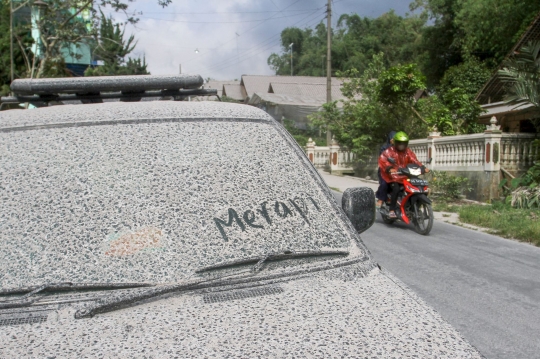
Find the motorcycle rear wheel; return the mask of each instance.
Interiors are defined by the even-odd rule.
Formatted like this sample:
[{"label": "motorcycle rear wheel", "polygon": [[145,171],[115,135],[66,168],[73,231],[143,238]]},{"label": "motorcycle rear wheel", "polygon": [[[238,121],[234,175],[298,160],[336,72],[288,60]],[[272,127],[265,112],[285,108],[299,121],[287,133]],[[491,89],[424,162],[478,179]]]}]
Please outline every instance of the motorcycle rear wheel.
[{"label": "motorcycle rear wheel", "polygon": [[422,235],[428,235],[432,228],[433,224],[434,217],[432,208],[430,204],[423,203],[417,202],[415,205],[415,209],[414,213],[415,217],[413,220],[413,222],[416,232]]}]

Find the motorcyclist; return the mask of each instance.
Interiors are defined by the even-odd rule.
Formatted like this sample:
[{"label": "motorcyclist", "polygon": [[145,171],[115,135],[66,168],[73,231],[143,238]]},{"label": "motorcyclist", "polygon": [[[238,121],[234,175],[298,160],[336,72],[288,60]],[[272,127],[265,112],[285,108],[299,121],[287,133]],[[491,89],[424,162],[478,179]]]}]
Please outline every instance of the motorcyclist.
[{"label": "motorcyclist", "polygon": [[[404,168],[409,164],[413,163],[421,167],[423,173],[430,172],[416,157],[413,151],[408,148],[409,137],[405,132],[399,131],[393,137],[394,143],[381,154],[379,158],[379,166],[381,170],[381,174],[384,181],[388,183],[391,189],[391,200],[389,208],[389,218],[397,218],[396,209],[397,200],[400,189],[400,184],[407,176],[397,173],[399,169]],[[392,157],[395,163],[392,163],[387,159]]]},{"label": "motorcyclist", "polygon": [[[379,186],[376,192],[377,204],[376,206],[378,210],[383,203],[383,202],[387,200],[388,188],[388,184],[382,177],[381,173],[381,169],[379,166],[378,171]],[[387,136],[387,142],[383,145],[382,145],[380,149],[379,156],[388,148],[393,144],[393,138],[398,131],[390,131]]]}]

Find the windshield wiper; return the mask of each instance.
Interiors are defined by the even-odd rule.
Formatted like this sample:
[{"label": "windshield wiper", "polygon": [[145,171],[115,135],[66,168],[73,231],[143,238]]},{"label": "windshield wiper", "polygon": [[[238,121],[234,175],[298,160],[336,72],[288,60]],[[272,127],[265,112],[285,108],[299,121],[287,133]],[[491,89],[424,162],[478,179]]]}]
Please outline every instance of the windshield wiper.
[{"label": "windshield wiper", "polygon": [[131,288],[148,287],[156,286],[155,284],[147,283],[83,283],[62,282],[58,283],[51,283],[38,286],[23,287],[17,288],[0,290],[0,295],[24,294],[14,298],[0,299],[0,309],[23,307],[33,304],[40,297],[34,298],[36,294],[48,291],[66,291],[89,290],[110,290]]},{"label": "windshield wiper", "polygon": [[[138,302],[170,293],[199,289],[215,285],[225,285],[237,279],[246,279],[245,272],[240,273],[236,272],[232,274],[180,283],[165,285],[159,285],[149,289],[122,294],[114,294],[98,299],[97,302],[75,312],[75,319],[90,318],[99,313],[104,313],[132,306]],[[277,253],[273,253],[260,257],[245,259],[228,263],[211,266],[197,270],[196,272],[202,272],[208,270],[239,264],[250,263],[256,263],[257,268],[263,265],[265,261],[282,259],[330,255],[348,255],[350,251],[340,250],[326,250],[324,251],[312,251],[294,252],[288,251]],[[247,273],[249,276],[253,275],[252,270]]]},{"label": "windshield wiper", "polygon": [[197,280],[193,281],[166,285],[159,285],[149,289],[132,293],[128,293],[119,295],[114,294],[103,298],[98,299],[97,303],[90,305],[85,308],[78,310],[75,314],[75,319],[90,318],[97,314],[121,309],[132,305],[137,302],[170,293],[196,289],[211,285],[225,284],[228,280],[241,278],[237,274],[232,275],[227,275],[215,278]]},{"label": "windshield wiper", "polygon": [[320,251],[286,251],[273,253],[269,253],[263,256],[247,258],[218,264],[205,267],[196,270],[196,273],[199,273],[211,270],[219,269],[237,265],[255,263],[251,270],[254,272],[260,271],[265,262],[276,260],[282,260],[294,258],[310,257],[315,256],[338,255],[349,255],[349,251],[341,250],[324,250]]}]

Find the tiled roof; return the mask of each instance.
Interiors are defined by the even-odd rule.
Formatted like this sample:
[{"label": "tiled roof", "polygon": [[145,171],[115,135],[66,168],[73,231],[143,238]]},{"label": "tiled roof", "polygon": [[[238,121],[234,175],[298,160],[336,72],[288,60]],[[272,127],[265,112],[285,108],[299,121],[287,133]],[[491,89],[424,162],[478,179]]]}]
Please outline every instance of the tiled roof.
[{"label": "tiled roof", "polygon": [[[286,95],[298,97],[305,97],[313,99],[313,101],[321,104],[326,102],[326,83],[277,83],[271,82],[269,86],[268,92],[280,95]],[[344,98],[341,92],[341,85],[332,85],[332,100],[338,100]]]},{"label": "tiled roof", "polygon": [[[504,88],[503,84],[498,77],[498,72],[502,67],[502,62],[497,69],[493,73],[491,77],[481,90],[477,93],[476,99],[482,104],[502,101],[504,94]],[[533,21],[510,52],[506,55],[505,60],[514,54],[524,45],[531,41],[536,41],[540,40],[540,12],[537,17]]]},{"label": "tiled roof", "polygon": [[[245,89],[247,96],[250,97],[255,93],[264,93],[268,92],[270,83],[293,83],[316,84],[326,84],[326,77],[298,76],[274,76],[252,75],[243,75],[241,82]],[[332,78],[332,85],[339,85],[343,82],[337,78]]]},{"label": "tiled roof", "polygon": [[235,100],[242,101],[244,101],[245,97],[244,92],[240,84],[227,84],[223,85],[223,96],[226,96]]},{"label": "tiled roof", "polygon": [[235,85],[233,84],[239,85],[240,81],[215,81],[213,80],[208,82],[203,85],[203,88],[208,89],[217,89],[218,95],[218,96],[222,96],[222,92],[224,84],[225,85]]}]

